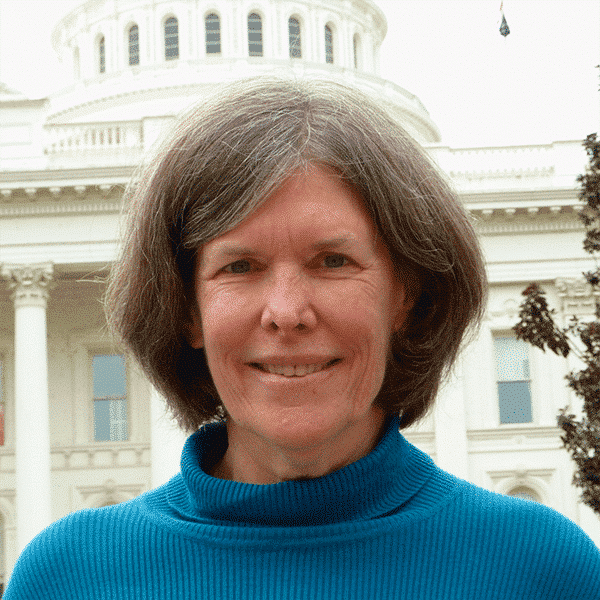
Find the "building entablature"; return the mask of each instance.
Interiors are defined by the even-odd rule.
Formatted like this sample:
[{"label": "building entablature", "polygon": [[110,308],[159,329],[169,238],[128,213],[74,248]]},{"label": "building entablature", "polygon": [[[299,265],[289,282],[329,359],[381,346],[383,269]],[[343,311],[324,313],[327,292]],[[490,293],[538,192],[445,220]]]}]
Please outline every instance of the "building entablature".
[{"label": "building entablature", "polygon": [[[0,215],[53,214],[60,212],[96,212],[99,207],[90,200],[101,201],[105,207],[108,200],[116,213],[120,211],[121,197],[136,168],[135,163],[123,166],[93,167],[86,169],[65,169],[5,172],[0,178]],[[583,206],[578,197],[578,191],[576,187],[556,188],[550,187],[534,190],[528,189],[526,185],[524,189],[488,191],[479,193],[458,191],[460,197],[468,211],[475,216],[482,227],[500,225],[504,232],[505,227],[527,228],[582,228],[577,215]],[[72,151],[77,152],[75,146]]]},{"label": "building entablature", "polygon": [[60,200],[65,198],[65,192],[71,191],[76,196],[81,198],[92,189],[96,189],[105,195],[112,190],[126,185],[134,172],[135,166],[127,166],[93,167],[82,169],[71,169],[12,171],[3,172],[0,176],[0,204],[15,203],[23,201],[32,202],[49,199]]},{"label": "building entablature", "polygon": [[[51,255],[53,261],[64,265],[71,263],[105,263],[114,259],[115,227],[122,209],[123,193],[133,171],[133,167],[123,168],[38,171],[4,173],[0,182],[0,218],[12,223],[0,242],[0,262],[35,262]],[[30,227],[42,227],[46,233],[31,239],[26,233]],[[84,232],[89,230],[93,217],[96,241],[86,240]],[[51,216],[53,220],[44,226],[44,220]]]},{"label": "building entablature", "polygon": [[527,217],[550,218],[567,215],[576,216],[583,206],[578,197],[578,191],[575,187],[563,188],[558,188],[547,187],[546,189],[530,190],[515,189],[507,191],[484,192],[480,194],[472,193],[461,193],[460,188],[458,192],[460,197],[469,212],[485,220],[491,220],[499,218],[511,219]]}]

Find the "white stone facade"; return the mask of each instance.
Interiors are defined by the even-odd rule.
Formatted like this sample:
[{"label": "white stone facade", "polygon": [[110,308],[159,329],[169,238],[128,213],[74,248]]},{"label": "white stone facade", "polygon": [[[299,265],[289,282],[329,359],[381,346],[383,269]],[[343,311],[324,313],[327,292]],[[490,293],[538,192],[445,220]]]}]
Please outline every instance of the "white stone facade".
[{"label": "white stone facade", "polygon": [[[377,75],[378,50],[387,30],[383,13],[369,0],[90,0],[61,20],[52,39],[74,79],[70,87],[45,100],[31,100],[0,86],[0,304],[0,401],[4,409],[4,444],[0,446],[0,577],[7,578],[20,550],[42,527],[72,511],[127,500],[165,481],[177,468],[183,436],[165,416],[160,400],[135,365],[127,364],[119,434],[98,442],[94,357],[112,354],[100,301],[107,270],[117,251],[122,190],[142,156],[179,112],[202,97],[202,90],[221,81],[267,72],[328,77],[360,87],[386,104],[448,174],[476,223],[486,258],[491,287],[486,321],[478,338],[464,352],[432,415],[405,434],[444,468],[483,487],[503,493],[525,494],[556,509],[580,525],[600,546],[600,522],[592,512],[578,502],[578,491],[571,486],[573,466],[561,443],[555,417],[562,406],[579,407],[565,385],[564,374],[577,364],[529,348],[530,416],[522,423],[502,423],[493,337],[510,337],[524,287],[531,281],[541,282],[560,318],[593,314],[593,298],[579,279],[592,263],[582,249],[583,230],[579,221],[576,177],[587,161],[580,140],[537,146],[453,149],[440,145],[439,131],[416,96]],[[252,13],[262,17],[262,56],[248,56],[248,17]],[[178,58],[165,60],[165,22],[172,17],[178,19]],[[206,16],[219,15],[221,53],[207,54]],[[289,17],[300,22],[302,58],[290,58]],[[129,65],[129,31],[137,24],[139,64]],[[104,73],[100,72],[99,41],[104,36]],[[331,30],[331,48],[325,42],[325,25]]]}]

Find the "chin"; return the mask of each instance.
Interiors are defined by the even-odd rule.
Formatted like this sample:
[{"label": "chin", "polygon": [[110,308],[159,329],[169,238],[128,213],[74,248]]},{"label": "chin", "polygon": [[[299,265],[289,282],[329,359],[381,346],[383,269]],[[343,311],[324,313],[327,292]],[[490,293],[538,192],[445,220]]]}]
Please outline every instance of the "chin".
[{"label": "chin", "polygon": [[321,408],[309,407],[297,407],[286,411],[280,411],[276,418],[265,419],[262,424],[263,435],[269,439],[273,444],[291,451],[308,451],[331,446],[343,446],[352,441],[356,443],[358,437],[368,438],[370,432],[378,428],[380,420],[371,410],[360,416],[338,413],[325,414]]}]

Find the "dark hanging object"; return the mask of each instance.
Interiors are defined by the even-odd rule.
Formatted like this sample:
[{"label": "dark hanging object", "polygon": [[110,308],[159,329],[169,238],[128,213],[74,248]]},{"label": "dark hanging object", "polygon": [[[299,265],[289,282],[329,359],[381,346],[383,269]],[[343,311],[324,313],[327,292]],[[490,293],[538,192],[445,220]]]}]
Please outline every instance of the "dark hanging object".
[{"label": "dark hanging object", "polygon": [[502,20],[501,25],[499,30],[502,36],[506,37],[510,32],[504,13],[502,15]]}]

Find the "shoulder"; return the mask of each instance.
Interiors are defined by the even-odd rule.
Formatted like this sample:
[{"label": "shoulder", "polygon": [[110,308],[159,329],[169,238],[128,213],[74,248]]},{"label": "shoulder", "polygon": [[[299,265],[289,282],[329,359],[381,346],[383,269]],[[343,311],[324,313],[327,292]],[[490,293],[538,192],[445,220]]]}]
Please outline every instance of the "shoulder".
[{"label": "shoulder", "polygon": [[140,521],[144,518],[139,508],[141,496],[131,501],[108,507],[81,510],[70,514],[52,524],[35,537],[22,552],[11,575],[5,598],[9,600],[31,599],[36,600],[61,598],[70,599],[67,589],[77,594],[77,598],[96,598],[95,586],[109,573],[118,571],[111,562],[117,562],[121,552],[131,548],[131,542]]},{"label": "shoulder", "polygon": [[[566,535],[582,536],[589,539],[587,535],[572,521],[554,509],[543,504],[490,491],[463,480],[458,480],[458,493],[455,501],[465,509],[469,509],[474,516],[479,516],[482,520],[481,524],[487,523],[490,527],[504,525],[503,529],[514,530],[513,534],[518,535],[518,524],[527,521],[531,527],[535,526],[540,533],[550,528],[556,533],[561,530]],[[516,524],[512,528],[512,523]]]},{"label": "shoulder", "polygon": [[[446,511],[460,513],[464,535],[470,538],[472,545],[482,558],[487,557],[488,564],[503,565],[514,574],[520,572],[525,582],[544,598],[600,598],[600,593],[596,596],[590,596],[590,589],[600,589],[600,551],[586,533],[573,522],[552,508],[535,502],[511,497],[486,490],[459,479],[459,489],[452,503],[446,506]],[[557,595],[557,590],[563,590],[564,595]]]}]

